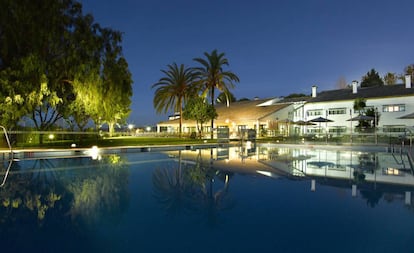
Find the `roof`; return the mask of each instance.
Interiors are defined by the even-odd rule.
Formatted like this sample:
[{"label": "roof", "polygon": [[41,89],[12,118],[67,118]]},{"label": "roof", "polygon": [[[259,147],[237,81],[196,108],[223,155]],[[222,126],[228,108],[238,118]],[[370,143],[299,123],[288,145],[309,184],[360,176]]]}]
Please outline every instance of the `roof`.
[{"label": "roof", "polygon": [[357,93],[353,94],[352,92],[352,88],[333,90],[323,91],[317,94],[317,96],[308,100],[309,103],[316,102],[338,101],[345,100],[353,100],[357,98],[380,98],[389,97],[410,96],[414,96],[414,88],[406,88],[405,85],[383,85],[385,86],[363,87],[364,88],[358,87]]},{"label": "roof", "polygon": [[[264,106],[257,106],[269,100],[267,99],[259,99],[261,100],[242,101],[230,103],[229,107],[223,104],[219,104],[215,106],[218,117],[215,121],[219,124],[225,123],[227,120],[232,121],[240,121],[259,120],[290,105],[290,103],[280,103]],[[171,120],[160,122],[159,125],[170,125],[176,123],[177,125],[180,119],[174,119],[176,120]],[[191,120],[184,120],[183,118],[183,123],[195,124],[195,121]]]},{"label": "roof", "polygon": [[267,100],[254,100],[252,101],[247,101],[235,102],[231,103],[228,108],[226,105],[216,105],[216,109],[218,116],[217,121],[234,120],[232,121],[243,120],[258,120],[265,117],[286,107],[290,105],[289,103],[280,103],[264,106],[257,106],[261,104]]}]

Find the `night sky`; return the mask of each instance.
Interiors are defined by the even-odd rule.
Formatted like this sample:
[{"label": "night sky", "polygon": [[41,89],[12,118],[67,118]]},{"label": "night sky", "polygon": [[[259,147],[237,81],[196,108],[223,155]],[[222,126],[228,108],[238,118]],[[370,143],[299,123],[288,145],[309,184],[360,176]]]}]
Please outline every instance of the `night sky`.
[{"label": "night sky", "polygon": [[127,122],[140,126],[154,124],[159,121],[166,120],[168,115],[157,115],[153,107],[154,90],[150,87],[162,77],[161,69],[174,62],[188,66],[196,66],[193,58],[204,57],[203,53],[216,49],[220,52],[224,52],[230,64],[229,69],[239,76],[240,82],[232,92],[236,98],[267,98],[285,96],[294,93],[310,94],[312,85],[318,85],[318,91],[336,89],[339,78],[344,78],[347,83],[358,80],[371,69],[375,68],[382,76],[387,72],[402,73],[405,66],[414,63],[414,33],[412,27],[414,20],[414,0],[366,0],[287,0],[283,1],[219,0],[200,1],[196,0],[116,0],[81,0],[85,14],[90,13],[94,16],[97,23],[123,32],[123,52],[128,62],[134,82],[133,87],[132,112]]}]

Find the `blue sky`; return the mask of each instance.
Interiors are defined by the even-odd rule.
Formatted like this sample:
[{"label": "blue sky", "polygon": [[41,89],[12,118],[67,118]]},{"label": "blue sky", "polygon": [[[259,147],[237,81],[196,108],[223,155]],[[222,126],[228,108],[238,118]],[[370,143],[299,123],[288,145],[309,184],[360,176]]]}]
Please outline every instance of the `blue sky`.
[{"label": "blue sky", "polygon": [[348,84],[353,80],[358,80],[373,67],[383,76],[387,72],[402,73],[405,66],[414,63],[414,34],[412,30],[412,24],[414,20],[414,1],[410,0],[365,0],[255,0],[211,0],[207,1],[191,0],[98,0],[80,0],[83,5],[84,13],[91,13],[98,24],[123,32],[123,52],[128,62],[134,80],[131,113],[128,123],[139,125],[150,125],[162,120],[166,120],[168,115],[157,115],[153,107],[154,90],[150,87],[162,77],[161,69],[174,62],[188,66],[196,66],[192,58],[203,57],[203,52],[210,52],[215,49],[226,54],[230,64],[228,69],[239,75],[240,81],[232,91],[236,98],[267,98],[285,96],[294,93],[310,94],[312,85],[318,85],[318,91],[335,89],[339,79],[344,77]]}]

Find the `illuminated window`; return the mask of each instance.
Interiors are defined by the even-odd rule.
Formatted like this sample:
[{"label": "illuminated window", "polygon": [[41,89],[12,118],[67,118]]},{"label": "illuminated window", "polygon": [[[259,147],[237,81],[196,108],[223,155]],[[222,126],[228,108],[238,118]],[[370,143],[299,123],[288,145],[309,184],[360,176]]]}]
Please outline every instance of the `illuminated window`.
[{"label": "illuminated window", "polygon": [[405,105],[403,104],[396,104],[394,105],[383,105],[383,112],[400,112],[405,111]]},{"label": "illuminated window", "polygon": [[385,170],[385,174],[390,175],[400,175],[399,170],[395,168],[388,168]]}]

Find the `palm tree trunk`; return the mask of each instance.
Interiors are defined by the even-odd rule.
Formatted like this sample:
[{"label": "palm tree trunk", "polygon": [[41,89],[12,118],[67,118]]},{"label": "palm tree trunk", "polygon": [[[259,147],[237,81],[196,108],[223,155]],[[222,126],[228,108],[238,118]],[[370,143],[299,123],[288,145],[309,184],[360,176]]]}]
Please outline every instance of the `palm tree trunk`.
[{"label": "palm tree trunk", "polygon": [[180,108],[179,109],[180,113],[179,122],[179,136],[181,139],[182,135],[182,106],[183,108],[182,104],[182,100],[180,97],[179,101],[180,100],[179,104]]},{"label": "palm tree trunk", "polygon": [[182,135],[182,106],[180,109],[179,127],[179,136],[181,139]]},{"label": "palm tree trunk", "polygon": [[[214,135],[214,118],[212,118],[211,121],[211,139],[213,139]],[[214,87],[212,87],[211,92],[211,103],[214,109],[215,104],[214,106]]]}]

